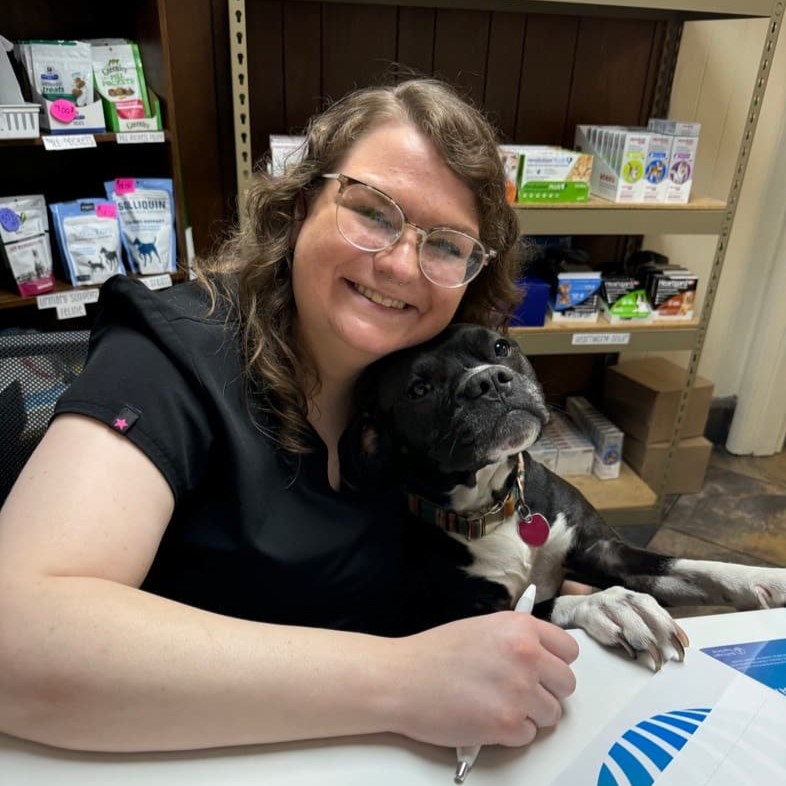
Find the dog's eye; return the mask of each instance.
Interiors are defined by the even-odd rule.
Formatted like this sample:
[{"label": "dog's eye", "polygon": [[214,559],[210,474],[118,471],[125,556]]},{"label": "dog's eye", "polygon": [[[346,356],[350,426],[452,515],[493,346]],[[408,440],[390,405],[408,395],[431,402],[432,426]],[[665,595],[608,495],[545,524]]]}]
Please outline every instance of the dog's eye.
[{"label": "dog's eye", "polygon": [[500,339],[495,342],[494,349],[495,355],[498,357],[508,357],[511,353],[512,349],[510,344],[506,339]]},{"label": "dog's eye", "polygon": [[421,380],[411,383],[407,391],[408,398],[413,399],[418,399],[423,397],[431,390],[431,386]]}]

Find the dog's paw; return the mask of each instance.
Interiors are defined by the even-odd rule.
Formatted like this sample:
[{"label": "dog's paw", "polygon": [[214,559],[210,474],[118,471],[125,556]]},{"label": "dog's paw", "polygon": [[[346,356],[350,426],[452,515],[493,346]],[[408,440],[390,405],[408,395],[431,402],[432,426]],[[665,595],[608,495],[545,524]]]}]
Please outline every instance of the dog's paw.
[{"label": "dog's paw", "polygon": [[588,596],[562,597],[556,599],[551,621],[563,627],[579,626],[591,636],[605,645],[622,647],[633,659],[637,657],[639,652],[647,652],[651,656],[654,669],[658,671],[666,660],[673,658],[684,660],[685,649],[689,644],[688,637],[671,616],[652,596],[616,586]]}]

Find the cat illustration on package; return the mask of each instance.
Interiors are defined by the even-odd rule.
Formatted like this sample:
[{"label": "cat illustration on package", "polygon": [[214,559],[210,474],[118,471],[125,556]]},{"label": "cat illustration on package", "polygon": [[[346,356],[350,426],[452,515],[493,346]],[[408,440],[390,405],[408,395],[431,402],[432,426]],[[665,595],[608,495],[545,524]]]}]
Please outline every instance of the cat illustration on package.
[{"label": "cat illustration on package", "polygon": [[134,271],[143,275],[168,273],[176,271],[176,241],[174,225],[174,199],[171,179],[131,178],[119,178],[104,184],[107,196],[117,207],[123,247]]}]

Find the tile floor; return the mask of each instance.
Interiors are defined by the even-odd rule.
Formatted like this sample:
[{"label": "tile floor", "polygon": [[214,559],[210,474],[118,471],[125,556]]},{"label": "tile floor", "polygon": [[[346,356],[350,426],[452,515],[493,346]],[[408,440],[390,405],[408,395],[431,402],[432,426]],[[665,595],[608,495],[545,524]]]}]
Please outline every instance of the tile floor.
[{"label": "tile floor", "polygon": [[[691,558],[719,560],[754,565],[786,567],[786,452],[768,457],[735,456],[716,446],[713,452],[701,493],[668,498],[664,520],[650,538],[647,545],[660,552]],[[684,614],[731,611],[727,608],[714,607],[706,610],[685,610]]]}]

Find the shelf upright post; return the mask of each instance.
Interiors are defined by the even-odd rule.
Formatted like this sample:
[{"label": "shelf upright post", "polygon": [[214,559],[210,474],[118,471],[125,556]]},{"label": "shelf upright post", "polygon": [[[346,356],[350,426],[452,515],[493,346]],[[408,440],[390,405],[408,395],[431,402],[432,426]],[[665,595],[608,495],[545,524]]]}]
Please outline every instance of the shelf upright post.
[{"label": "shelf upright post", "polygon": [[249,83],[247,71],[246,8],[245,0],[228,0],[229,32],[229,46],[230,52],[234,122],[234,134],[238,208],[238,218],[242,225],[245,221],[245,196],[251,180],[252,165],[251,152]]}]

